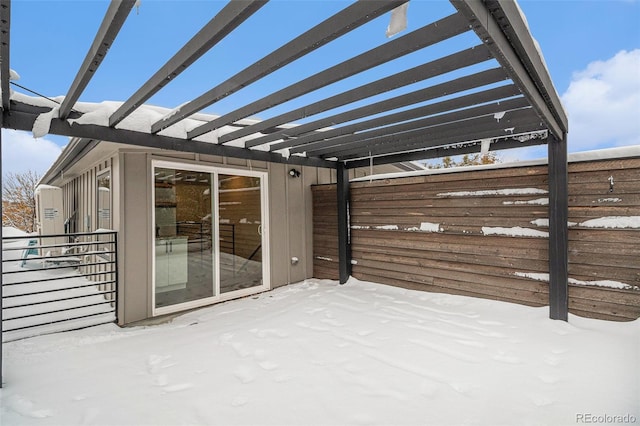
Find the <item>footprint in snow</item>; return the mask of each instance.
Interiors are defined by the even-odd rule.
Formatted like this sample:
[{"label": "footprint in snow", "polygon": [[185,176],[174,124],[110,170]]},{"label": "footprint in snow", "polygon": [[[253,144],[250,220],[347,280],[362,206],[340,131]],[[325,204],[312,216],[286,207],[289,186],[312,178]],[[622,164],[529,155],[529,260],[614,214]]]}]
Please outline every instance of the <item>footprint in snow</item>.
[{"label": "footprint in snow", "polygon": [[492,359],[493,359],[500,362],[511,364],[517,364],[521,362],[521,360],[517,357],[511,354],[506,353],[502,351],[500,351],[500,352],[492,357]]},{"label": "footprint in snow", "polygon": [[147,361],[147,369],[150,374],[155,374],[161,369],[167,368],[175,365],[174,363],[164,364],[163,363],[172,357],[169,355],[157,355],[153,354],[148,356]]},{"label": "footprint in snow", "polygon": [[541,374],[537,376],[540,381],[547,384],[553,384],[557,383],[559,379],[556,376],[544,374]]},{"label": "footprint in snow", "polygon": [[550,398],[546,396],[542,395],[535,395],[531,397],[532,403],[538,407],[548,406],[547,405],[553,404],[554,401]]},{"label": "footprint in snow", "polygon": [[181,391],[192,388],[194,384],[188,383],[181,383],[183,384],[179,384],[167,386],[163,387],[162,390],[169,393]]},{"label": "footprint in snow", "polygon": [[249,397],[241,395],[239,395],[234,398],[231,403],[232,406],[237,407],[244,406],[249,401]]},{"label": "footprint in snow", "polygon": [[250,332],[254,334],[258,337],[260,338],[273,337],[285,338],[289,336],[289,333],[286,331],[281,329],[277,329],[273,328],[275,329],[251,329]]},{"label": "footprint in snow", "polygon": [[258,363],[258,365],[264,370],[269,371],[278,368],[278,364],[270,361],[263,361]]},{"label": "footprint in snow", "polygon": [[164,374],[161,374],[154,377],[153,384],[156,386],[160,386],[160,387],[168,385],[168,376]]},{"label": "footprint in snow", "polygon": [[544,358],[544,362],[548,365],[552,366],[556,366],[560,364],[561,360],[559,357],[551,356],[545,356]]},{"label": "footprint in snow", "polygon": [[247,384],[252,382],[256,379],[250,367],[246,366],[239,366],[233,373],[236,378],[243,384]]},{"label": "footprint in snow", "polygon": [[7,399],[5,403],[7,408],[25,417],[36,418],[44,418],[51,417],[53,414],[51,410],[45,409],[36,409],[32,401],[19,395],[13,395]]},{"label": "footprint in snow", "polygon": [[343,327],[345,324],[337,320],[333,319],[326,318],[319,320],[323,323],[336,327]]}]

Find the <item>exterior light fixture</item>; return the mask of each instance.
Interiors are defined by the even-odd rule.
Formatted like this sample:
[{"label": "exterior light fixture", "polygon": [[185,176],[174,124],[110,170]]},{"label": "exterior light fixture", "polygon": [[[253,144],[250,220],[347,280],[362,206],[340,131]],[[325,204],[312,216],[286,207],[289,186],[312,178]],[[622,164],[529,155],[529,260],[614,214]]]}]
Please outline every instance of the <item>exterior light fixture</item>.
[{"label": "exterior light fixture", "polygon": [[293,168],[289,170],[289,176],[295,178],[296,178],[300,177],[301,173],[300,171],[294,168]]}]

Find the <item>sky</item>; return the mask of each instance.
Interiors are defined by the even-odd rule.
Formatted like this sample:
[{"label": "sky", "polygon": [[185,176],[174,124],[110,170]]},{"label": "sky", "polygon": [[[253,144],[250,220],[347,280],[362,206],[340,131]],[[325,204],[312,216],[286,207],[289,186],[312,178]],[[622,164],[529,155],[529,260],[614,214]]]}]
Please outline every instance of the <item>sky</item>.
[{"label": "sky", "polygon": [[[569,152],[640,144],[640,25],[640,0],[519,0],[534,37],[539,43],[555,86],[569,116]],[[10,67],[21,76],[17,83],[49,97],[61,96],[66,93],[96,33],[108,4],[105,0],[53,1],[13,0],[12,6]],[[218,1],[141,0],[139,8],[133,10],[108,55],[80,100],[87,102],[100,102],[104,100],[125,100],[210,19],[225,3]],[[319,17],[329,16],[346,6],[341,1],[273,1],[249,19],[250,25],[233,33],[229,43],[216,47],[148,102],[152,104],[172,108],[199,95],[263,56],[266,49],[277,48],[319,21]],[[47,170],[67,142],[67,138],[50,135],[37,139],[27,132],[3,130],[3,174],[31,169],[41,174]],[[321,49],[294,63],[289,71],[277,71],[260,83],[265,87],[277,85],[299,74],[311,75],[318,63],[343,61],[357,47],[362,51],[372,41],[369,33],[358,28],[350,37],[349,45],[340,40],[332,42],[344,48],[333,49],[331,58]],[[408,14],[408,30],[415,29],[422,13],[442,17],[451,13],[451,5],[443,0],[410,0]],[[250,91],[243,90],[204,111],[223,114],[253,99]],[[505,151],[503,159],[518,160],[546,157],[546,148],[539,147],[518,151]],[[339,82],[327,90],[342,90]],[[389,16],[378,18],[386,25]],[[273,114],[284,111],[274,109]]]}]

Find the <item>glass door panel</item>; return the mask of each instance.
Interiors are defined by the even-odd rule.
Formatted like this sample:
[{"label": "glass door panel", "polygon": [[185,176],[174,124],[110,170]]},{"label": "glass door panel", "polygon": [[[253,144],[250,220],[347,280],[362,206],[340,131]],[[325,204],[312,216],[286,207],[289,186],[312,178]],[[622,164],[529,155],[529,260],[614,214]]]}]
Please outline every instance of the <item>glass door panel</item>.
[{"label": "glass door panel", "polygon": [[212,201],[213,175],[209,173],[191,171],[172,168],[156,167],[154,171],[155,229],[155,309],[215,296],[215,284],[213,242],[214,231],[213,226]]},{"label": "glass door panel", "polygon": [[220,294],[263,285],[262,244],[262,208],[261,177],[226,174],[219,174],[218,178],[219,216],[220,286]]}]

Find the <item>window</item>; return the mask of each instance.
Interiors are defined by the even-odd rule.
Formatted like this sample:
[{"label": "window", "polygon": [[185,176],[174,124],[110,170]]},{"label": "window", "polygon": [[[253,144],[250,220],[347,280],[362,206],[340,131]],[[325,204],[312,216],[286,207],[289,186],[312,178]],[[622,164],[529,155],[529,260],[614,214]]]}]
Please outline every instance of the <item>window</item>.
[{"label": "window", "polygon": [[111,229],[112,225],[111,216],[111,174],[110,170],[108,170],[98,175],[97,180],[97,192],[96,196],[97,200],[97,229]]}]

